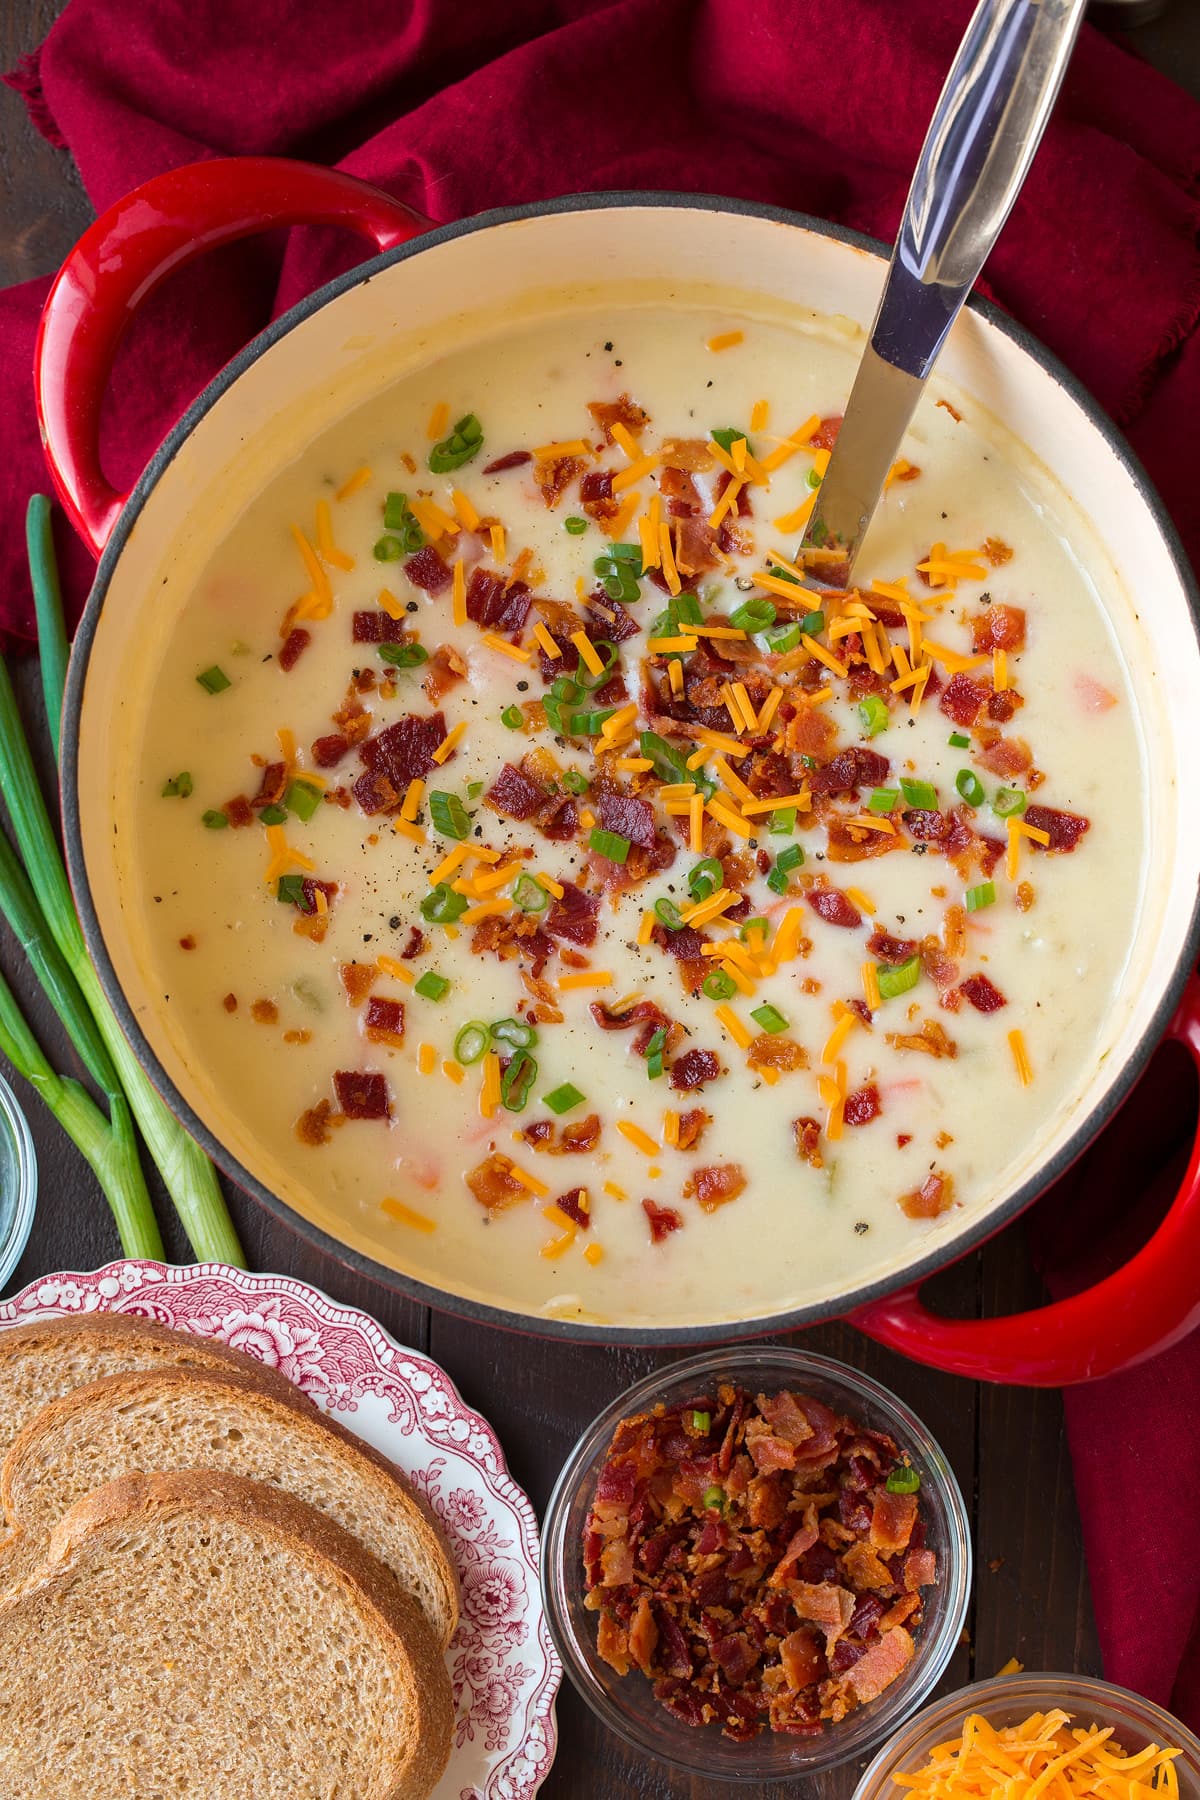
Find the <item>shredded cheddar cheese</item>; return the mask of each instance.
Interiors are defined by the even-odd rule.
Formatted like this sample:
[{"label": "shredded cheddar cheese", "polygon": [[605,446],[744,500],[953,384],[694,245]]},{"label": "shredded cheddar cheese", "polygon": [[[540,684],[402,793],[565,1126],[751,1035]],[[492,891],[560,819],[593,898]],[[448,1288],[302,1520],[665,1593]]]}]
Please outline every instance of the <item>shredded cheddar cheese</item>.
[{"label": "shredded cheddar cheese", "polygon": [[404,963],[384,955],[376,958],[376,965],[382,973],[409,984],[413,983],[415,979],[413,971]]},{"label": "shredded cheddar cheese", "polygon": [[420,1074],[429,1075],[434,1072],[437,1062],[437,1052],[433,1045],[426,1042],[419,1045],[418,1056],[418,1067]]},{"label": "shredded cheddar cheese", "polygon": [[618,1131],[636,1148],[648,1157],[656,1156],[660,1148],[659,1144],[644,1130],[634,1122],[620,1119],[617,1124]]},{"label": "shredded cheddar cheese", "polygon": [[533,625],[533,635],[539,647],[547,657],[553,660],[561,659],[562,651],[560,647],[551,636],[545,625],[539,621]]},{"label": "shredded cheddar cheese", "polygon": [[1021,1086],[1029,1086],[1034,1078],[1022,1032],[1017,1028],[1008,1033],[1008,1041]]},{"label": "shredded cheddar cheese", "polygon": [[480,515],[468,496],[461,490],[455,488],[452,492],[452,500],[456,515],[464,528],[470,531],[476,531],[481,523]]},{"label": "shredded cheddar cheese", "polygon": [[489,526],[490,546],[493,560],[499,567],[506,562],[506,536],[504,527],[496,522]]},{"label": "shredded cheddar cheese", "polygon": [[433,442],[441,438],[445,435],[450,416],[449,404],[445,400],[437,402],[432,409],[427,422],[426,433],[428,440]]},{"label": "shredded cheddar cheese", "polygon": [[340,502],[349,498],[370,482],[373,477],[371,468],[363,463],[336,491],[335,498]]},{"label": "shredded cheddar cheese", "polygon": [[429,538],[435,541],[444,536],[458,536],[460,529],[458,521],[433,501],[415,496],[409,502],[409,509]]},{"label": "shredded cheddar cheese", "polygon": [[436,1222],[424,1214],[410,1207],[399,1200],[389,1196],[380,1201],[380,1210],[393,1220],[423,1233],[430,1234],[437,1230]]},{"label": "shredded cheddar cheese", "polygon": [[622,492],[658,467],[661,459],[658,454],[646,454],[638,459],[613,476],[611,487],[614,494]]},{"label": "shredded cheddar cheese", "polygon": [[712,352],[720,352],[738,345],[744,341],[744,332],[739,329],[736,329],[717,334],[706,340],[706,347]]},{"label": "shredded cheddar cheese", "polygon": [[878,964],[869,961],[862,964],[861,971],[865,1002],[869,1010],[873,1012],[879,1009],[882,1003],[878,980]]},{"label": "shredded cheddar cheese", "polygon": [[742,1050],[748,1049],[753,1041],[753,1035],[741,1020],[728,1005],[720,1005],[715,1010],[714,1017],[725,1031]]},{"label": "shredded cheddar cheese", "polygon": [[485,1118],[493,1117],[501,1099],[500,1064],[497,1053],[489,1050],[483,1058],[482,1080],[479,1101],[480,1114]]},{"label": "shredded cheddar cheese", "polygon": [[990,1800],[1001,1793],[1008,1800],[1145,1800],[1157,1792],[1175,1799],[1179,1791],[1175,1762],[1182,1751],[1152,1743],[1128,1755],[1114,1739],[1114,1727],[1099,1729],[1073,1725],[1071,1715],[1061,1709],[1032,1714],[1018,1724],[996,1727],[980,1713],[967,1715],[958,1735],[931,1748],[924,1766],[912,1771],[892,1771],[893,1783],[927,1800]]},{"label": "shredded cheddar cheese", "polygon": [[493,632],[484,632],[481,639],[488,647],[517,661],[527,663],[531,660],[531,653],[528,648],[510,643]]},{"label": "shredded cheddar cheese", "polygon": [[466,721],[461,721],[451,729],[447,735],[432,753],[433,761],[440,765],[444,764],[452,753],[466,732],[467,726]]},{"label": "shredded cheddar cheese", "polygon": [[599,988],[611,986],[614,978],[611,971],[593,970],[581,970],[558,977],[556,985],[561,992],[584,988]]}]

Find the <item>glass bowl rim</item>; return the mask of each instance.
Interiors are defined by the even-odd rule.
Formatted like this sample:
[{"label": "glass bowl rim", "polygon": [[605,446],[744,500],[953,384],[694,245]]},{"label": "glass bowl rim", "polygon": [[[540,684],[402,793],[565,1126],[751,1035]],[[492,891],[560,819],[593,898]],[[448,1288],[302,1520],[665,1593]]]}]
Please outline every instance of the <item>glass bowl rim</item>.
[{"label": "glass bowl rim", "polygon": [[[890,1742],[908,1719],[923,1709],[958,1644],[969,1605],[973,1568],[970,1515],[949,1459],[924,1422],[897,1394],[873,1377],[835,1359],[792,1345],[744,1343],[715,1347],[658,1367],[622,1390],[582,1431],[562,1466],[544,1513],[540,1571],[547,1621],[555,1646],[572,1686],[607,1729],[638,1752],[686,1775],[704,1774],[731,1784],[762,1779],[791,1780],[813,1777],[856,1758],[873,1756],[879,1744]],[[858,1729],[831,1728],[823,1738],[803,1741],[826,1749],[787,1769],[765,1769],[753,1753],[757,1739],[739,1747],[747,1752],[745,1768],[715,1770],[703,1761],[703,1747],[713,1741],[707,1733],[696,1733],[697,1753],[691,1761],[647,1741],[627,1712],[594,1679],[583,1655],[557,1579],[566,1519],[585,1474],[617,1422],[678,1383],[720,1376],[733,1379],[769,1362],[796,1376],[811,1375],[873,1403],[894,1419],[911,1447],[936,1477],[936,1487],[946,1518],[945,1577],[939,1582],[944,1608],[940,1622],[914,1661],[912,1687],[900,1687],[882,1713],[870,1718],[863,1707],[844,1722],[864,1721]]]},{"label": "glass bowl rim", "polygon": [[901,1758],[916,1749],[924,1739],[939,1737],[956,1718],[987,1710],[988,1705],[1027,1693],[1031,1710],[1047,1710],[1051,1704],[1066,1706],[1071,1701],[1092,1695],[1098,1705],[1112,1710],[1113,1701],[1128,1702],[1130,1710],[1140,1714],[1162,1739],[1183,1751],[1200,1779],[1200,1739],[1182,1720],[1158,1703],[1126,1687],[1089,1674],[1061,1671],[1028,1669],[984,1678],[927,1702],[900,1725],[865,1766],[851,1800],[864,1800],[869,1794],[882,1791],[882,1785]]},{"label": "glass bowl rim", "polygon": [[17,1191],[9,1230],[0,1240],[0,1287],[7,1283],[22,1256],[31,1231],[36,1208],[38,1168],[36,1150],[28,1120],[5,1076],[0,1072],[0,1129],[7,1129],[12,1142],[17,1168]]}]

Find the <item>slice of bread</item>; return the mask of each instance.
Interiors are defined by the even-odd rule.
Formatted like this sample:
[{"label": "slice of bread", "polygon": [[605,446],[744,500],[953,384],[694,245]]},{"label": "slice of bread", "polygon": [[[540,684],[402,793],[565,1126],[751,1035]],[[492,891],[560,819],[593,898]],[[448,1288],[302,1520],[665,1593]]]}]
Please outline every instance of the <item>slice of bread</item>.
[{"label": "slice of bread", "polygon": [[426,1800],[448,1760],[453,1714],[448,1674],[421,1613],[355,1540],[322,1515],[280,1490],[224,1474],[191,1473],[127,1477],[86,1496],[58,1522],[39,1571],[0,1599],[0,1795],[6,1800],[94,1800],[98,1794],[129,1800]]},{"label": "slice of bread", "polygon": [[305,1501],[356,1537],[420,1605],[441,1648],[447,1645],[457,1626],[457,1587],[451,1557],[430,1511],[388,1459],[321,1414],[294,1389],[271,1391],[253,1378],[226,1369],[160,1368],[105,1377],[57,1398],[32,1417],[11,1446],[0,1473],[0,1495],[10,1536],[0,1543],[0,1584],[7,1586],[29,1572],[59,1519],[84,1495],[128,1473],[211,1469],[269,1483]]},{"label": "slice of bread", "polygon": [[112,1374],[167,1365],[233,1371],[254,1378],[276,1392],[298,1391],[277,1372],[215,1340],[172,1330],[134,1315],[95,1313],[57,1319],[27,1322],[0,1330],[0,1458],[30,1417],[49,1402],[75,1388]]}]

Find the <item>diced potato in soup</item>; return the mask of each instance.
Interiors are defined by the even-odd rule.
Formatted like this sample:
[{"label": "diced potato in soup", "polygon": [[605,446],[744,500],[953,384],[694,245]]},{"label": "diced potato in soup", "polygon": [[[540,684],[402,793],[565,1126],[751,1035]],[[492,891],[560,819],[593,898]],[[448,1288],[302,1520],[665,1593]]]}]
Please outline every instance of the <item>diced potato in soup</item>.
[{"label": "diced potato in soup", "polygon": [[320,438],[247,507],[194,586],[148,699],[135,856],[172,1025],[232,1116],[252,1121],[263,1178],[287,1195],[315,1195],[383,1260],[444,1288],[522,1310],[625,1325],[760,1316],[872,1278],[996,1195],[1085,1070],[1130,945],[1142,878],[1142,757],[1126,676],[1095,591],[1108,577],[1032,472],[960,395],[928,399],[897,466],[849,592],[799,586],[793,559],[854,370],[845,336],[707,310],[633,307],[527,327],[435,361]]}]

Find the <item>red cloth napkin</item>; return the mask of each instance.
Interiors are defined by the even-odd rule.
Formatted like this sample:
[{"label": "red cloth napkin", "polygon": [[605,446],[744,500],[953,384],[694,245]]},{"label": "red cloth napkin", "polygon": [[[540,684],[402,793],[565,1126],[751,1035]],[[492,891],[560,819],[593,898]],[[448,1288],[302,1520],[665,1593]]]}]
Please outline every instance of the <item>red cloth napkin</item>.
[{"label": "red cloth napkin", "polygon": [[[279,153],[330,161],[379,184],[438,221],[577,189],[669,188],[756,198],[816,214],[890,240],[929,116],[973,0],[697,0],[348,0],[166,1],[132,9],[122,0],[72,0],[42,48],[13,77],[41,131],[73,153],[97,209],[161,169],[213,154]],[[987,270],[991,293],[1056,351],[1125,428],[1172,510],[1193,559],[1200,561],[1200,105],[1087,27],[1031,178]],[[1152,1366],[1068,1396],[1068,1419],[1107,1673],[1177,1708],[1200,1729],[1200,1564],[1192,1545],[1200,1480],[1200,1334]],[[109,474],[130,481],[179,411],[247,337],[353,256],[345,241],[307,232],[222,253],[165,291],[135,327],[117,372],[105,446]],[[1100,1154],[1080,1165],[1043,1214],[1042,1253],[1053,1286],[1084,1279],[1074,1252],[1097,1241],[1105,1210],[1128,1232],[1130,1196],[1145,1193],[1148,1143],[1165,1168],[1191,1104],[1185,1081],[1174,1077],[1146,1086]],[[17,525],[30,489],[45,487],[28,377],[44,280],[0,295],[0,513],[10,523],[0,546],[0,629],[28,637],[31,617]],[[65,544],[69,600],[78,608],[89,578],[88,558]]]}]

